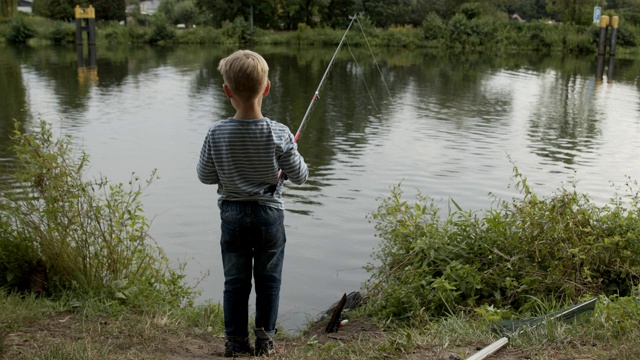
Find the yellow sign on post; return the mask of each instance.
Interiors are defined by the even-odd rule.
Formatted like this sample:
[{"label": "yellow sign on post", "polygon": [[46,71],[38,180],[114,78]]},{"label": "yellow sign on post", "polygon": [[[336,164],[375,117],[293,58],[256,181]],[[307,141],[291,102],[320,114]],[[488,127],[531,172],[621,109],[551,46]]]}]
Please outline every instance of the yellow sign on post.
[{"label": "yellow sign on post", "polygon": [[[76,33],[76,39],[78,63],[78,80],[81,85],[88,83],[95,84],[99,81],[98,80],[96,54],[95,11],[95,10],[91,5],[87,8],[82,8],[76,4],[75,11]],[[84,60],[84,55],[82,34],[85,30],[87,32],[89,57],[88,63]]]},{"label": "yellow sign on post", "polygon": [[87,8],[82,8],[81,9],[79,5],[76,5],[75,10],[75,18],[78,19],[95,19],[95,10],[91,5]]},{"label": "yellow sign on post", "polygon": [[87,8],[81,8],[77,5],[75,8],[76,36],[76,43],[80,45],[82,42],[82,32],[85,31],[87,32],[88,40],[89,45],[95,45],[96,38],[95,29],[95,10],[91,5]]}]

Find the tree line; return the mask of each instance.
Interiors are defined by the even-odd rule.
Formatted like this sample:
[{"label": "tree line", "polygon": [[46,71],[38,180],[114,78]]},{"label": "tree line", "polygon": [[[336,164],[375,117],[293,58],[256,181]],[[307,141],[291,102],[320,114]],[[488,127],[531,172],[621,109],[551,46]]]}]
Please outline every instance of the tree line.
[{"label": "tree line", "polygon": [[[227,23],[241,20],[263,29],[286,30],[296,30],[299,26],[340,28],[346,26],[349,20],[348,16],[357,13],[367,17],[374,26],[385,28],[393,26],[421,26],[427,14],[435,14],[444,19],[449,19],[462,9],[483,14],[510,15],[516,14],[526,20],[548,19],[560,22],[586,25],[592,21],[593,9],[596,5],[602,6],[604,11],[614,12],[624,18],[627,23],[636,24],[640,23],[640,0],[608,0],[604,6],[600,0],[162,0],[158,10],[169,22],[205,25],[220,27]],[[73,10],[77,4],[83,7],[91,5],[96,9],[96,16],[102,20],[125,20],[129,11],[135,13],[141,0],[33,0],[33,10],[36,15],[59,20],[71,20],[75,14]],[[11,9],[16,7],[16,0],[0,0],[0,9],[4,18],[12,15]]]}]

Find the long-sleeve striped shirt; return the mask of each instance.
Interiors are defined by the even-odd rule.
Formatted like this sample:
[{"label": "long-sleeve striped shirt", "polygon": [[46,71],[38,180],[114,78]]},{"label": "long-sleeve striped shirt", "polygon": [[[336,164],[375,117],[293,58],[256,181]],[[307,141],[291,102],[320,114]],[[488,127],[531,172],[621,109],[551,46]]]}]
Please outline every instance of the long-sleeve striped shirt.
[{"label": "long-sleeve striped shirt", "polygon": [[308,167],[299,153],[291,131],[284,125],[266,118],[251,120],[242,120],[230,118],[216,122],[209,129],[204,142],[197,167],[198,178],[204,184],[218,184],[219,203],[224,200],[239,201],[256,201],[260,204],[284,209],[281,183],[272,194],[272,186],[277,182],[279,168],[294,184],[303,184],[308,178]]}]

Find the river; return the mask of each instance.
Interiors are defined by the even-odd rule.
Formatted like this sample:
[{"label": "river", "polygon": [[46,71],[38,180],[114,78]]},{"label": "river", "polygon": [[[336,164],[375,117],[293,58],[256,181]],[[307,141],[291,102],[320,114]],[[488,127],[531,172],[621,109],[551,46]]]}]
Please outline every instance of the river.
[{"label": "river", "polygon": [[[434,54],[418,49],[342,49],[332,69],[298,145],[310,168],[310,180],[303,186],[286,185],[286,226],[288,239],[280,312],[281,327],[294,331],[349,291],[357,290],[368,277],[363,268],[379,241],[367,216],[374,211],[393,186],[400,183],[409,201],[418,190],[446,206],[450,197],[465,209],[479,211],[493,206],[489,193],[505,199],[517,195],[511,181],[514,164],[542,197],[573,181],[597,203],[605,203],[628,178],[640,179],[640,61],[616,60],[613,78],[596,79],[596,58],[543,54]],[[56,132],[73,136],[74,142],[91,156],[90,177],[101,173],[113,181],[127,181],[133,172],[143,178],[155,168],[161,178],[152,184],[142,202],[153,221],[150,233],[176,265],[185,260],[188,279],[194,283],[203,276],[199,301],[221,301],[223,279],[218,241],[220,233],[215,187],[200,184],[194,170],[205,132],[212,123],[234,113],[223,92],[221,78],[216,69],[219,60],[235,49],[216,46],[97,48],[96,69],[84,67],[88,49],[79,58],[74,47],[13,48],[0,46],[0,160],[11,163],[13,155],[6,150],[13,117],[32,127],[40,117],[52,123]],[[330,48],[258,47],[270,66],[271,92],[264,102],[264,114],[289,126],[295,132],[335,49]]]}]

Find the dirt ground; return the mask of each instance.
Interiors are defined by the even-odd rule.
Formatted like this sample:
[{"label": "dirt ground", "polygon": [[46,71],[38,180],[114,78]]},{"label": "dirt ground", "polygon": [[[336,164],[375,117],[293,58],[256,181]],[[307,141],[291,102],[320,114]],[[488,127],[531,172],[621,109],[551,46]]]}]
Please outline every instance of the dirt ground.
[{"label": "dirt ground", "polygon": [[[123,319],[115,323],[105,321],[95,324],[87,324],[78,313],[53,317],[17,332],[5,334],[4,341],[0,348],[4,353],[3,360],[32,358],[38,353],[54,352],[50,349],[76,347],[79,354],[85,354],[87,359],[111,358],[116,359],[167,359],[171,360],[194,359],[223,359],[224,338],[210,334],[176,334],[175,332],[162,330],[162,319],[152,319],[146,324],[131,324],[123,325],[120,321],[126,322],[131,319]],[[380,329],[365,320],[354,320],[336,333],[324,334],[324,324],[320,323],[307,329],[301,336],[293,338],[280,338],[277,342],[277,350],[279,354],[274,358],[293,359],[300,348],[312,339],[319,343],[361,341],[381,339],[385,336]],[[420,359],[449,360],[463,359],[475,353],[488,344],[475,344],[467,346],[447,349],[436,347],[417,348],[406,354],[389,358],[416,360]],[[493,360],[520,359],[530,359],[520,355],[515,350],[503,348],[489,358]]]}]

